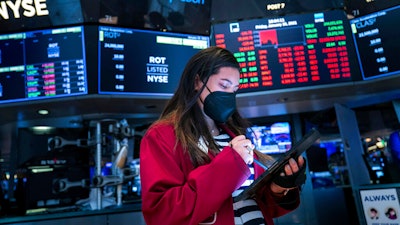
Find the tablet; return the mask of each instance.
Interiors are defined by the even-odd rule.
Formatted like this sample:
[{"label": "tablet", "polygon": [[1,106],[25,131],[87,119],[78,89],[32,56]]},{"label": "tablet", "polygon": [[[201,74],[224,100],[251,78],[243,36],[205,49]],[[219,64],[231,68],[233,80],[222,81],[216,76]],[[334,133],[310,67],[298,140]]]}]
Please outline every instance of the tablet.
[{"label": "tablet", "polygon": [[234,197],[234,201],[238,201],[246,199],[252,198],[256,195],[257,191],[265,186],[274,176],[278,174],[281,170],[288,162],[291,157],[295,159],[308,149],[314,144],[316,140],[320,138],[320,132],[313,127],[307,134],[303,136],[301,140],[295,143],[291,148],[291,149],[272,163],[267,164],[265,163],[263,167],[266,168],[265,172],[254,181],[249,187],[245,189],[238,196]]}]

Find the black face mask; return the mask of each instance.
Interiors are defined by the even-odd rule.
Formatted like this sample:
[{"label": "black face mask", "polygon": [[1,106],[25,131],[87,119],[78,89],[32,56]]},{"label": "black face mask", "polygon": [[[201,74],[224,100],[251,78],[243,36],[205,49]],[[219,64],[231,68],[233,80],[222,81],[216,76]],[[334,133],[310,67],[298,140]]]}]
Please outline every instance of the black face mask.
[{"label": "black face mask", "polygon": [[229,92],[215,91],[209,94],[205,99],[203,105],[204,103],[204,112],[212,119],[216,122],[219,123],[225,123],[228,119],[234,112],[236,109],[236,93]]}]

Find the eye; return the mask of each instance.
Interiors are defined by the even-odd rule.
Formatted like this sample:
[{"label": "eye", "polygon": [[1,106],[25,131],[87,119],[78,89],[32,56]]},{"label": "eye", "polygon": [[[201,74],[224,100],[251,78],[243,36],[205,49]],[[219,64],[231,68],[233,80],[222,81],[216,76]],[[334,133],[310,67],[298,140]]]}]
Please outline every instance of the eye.
[{"label": "eye", "polygon": [[223,89],[227,89],[228,87],[228,86],[224,84],[220,84],[220,87]]},{"label": "eye", "polygon": [[236,92],[238,89],[238,85],[234,85],[229,79],[223,79],[218,82],[218,86],[220,89],[221,90],[229,92]]},{"label": "eye", "polygon": [[223,81],[219,83],[219,86],[223,89],[228,89],[230,86],[229,82]]}]

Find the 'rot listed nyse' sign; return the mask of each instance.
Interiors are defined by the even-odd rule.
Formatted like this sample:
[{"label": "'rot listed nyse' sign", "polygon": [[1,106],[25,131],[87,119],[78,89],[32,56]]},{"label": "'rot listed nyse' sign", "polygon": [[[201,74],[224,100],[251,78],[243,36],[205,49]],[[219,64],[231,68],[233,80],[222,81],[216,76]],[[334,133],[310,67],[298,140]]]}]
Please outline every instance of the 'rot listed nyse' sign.
[{"label": "'rot listed nyse' sign", "polygon": [[47,8],[46,0],[16,0],[14,1],[8,0],[6,1],[0,1],[0,20],[18,19],[22,17],[26,17],[31,18],[29,17],[44,16],[48,16],[49,12]]}]

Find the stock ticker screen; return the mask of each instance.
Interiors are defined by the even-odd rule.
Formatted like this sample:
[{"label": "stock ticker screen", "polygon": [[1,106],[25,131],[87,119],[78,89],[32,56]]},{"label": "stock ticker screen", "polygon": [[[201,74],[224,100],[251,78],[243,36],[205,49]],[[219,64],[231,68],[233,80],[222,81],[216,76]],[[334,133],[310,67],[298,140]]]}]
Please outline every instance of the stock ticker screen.
[{"label": "stock ticker screen", "polygon": [[82,25],[77,27],[62,28],[42,30],[0,35],[0,103],[5,103],[32,100],[76,95],[87,94],[87,85],[84,42],[84,33]]},{"label": "stock ticker screen", "polygon": [[398,28],[400,24],[399,17],[400,19],[400,6],[393,7],[383,10],[350,20],[350,22],[361,69],[361,73],[364,80],[398,74],[400,70],[400,60],[399,55],[400,43],[395,39],[400,36],[400,31]]},{"label": "stock ticker screen", "polygon": [[99,94],[123,94],[149,96],[172,96],[179,82],[181,75],[188,60],[197,52],[209,46],[209,36],[188,34],[183,34],[126,28],[113,27],[109,26],[99,26],[99,60]]},{"label": "stock ticker screen", "polygon": [[228,23],[213,24],[213,35],[215,45],[226,48],[234,54],[240,64],[241,69],[240,92],[252,92],[297,87],[308,87],[323,84],[328,84],[352,81],[352,70],[356,68],[354,46],[352,42],[350,26],[344,12],[339,10],[333,10],[319,13],[294,15],[270,18],[254,19]]}]

